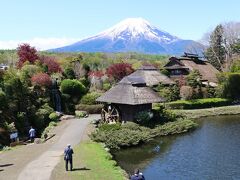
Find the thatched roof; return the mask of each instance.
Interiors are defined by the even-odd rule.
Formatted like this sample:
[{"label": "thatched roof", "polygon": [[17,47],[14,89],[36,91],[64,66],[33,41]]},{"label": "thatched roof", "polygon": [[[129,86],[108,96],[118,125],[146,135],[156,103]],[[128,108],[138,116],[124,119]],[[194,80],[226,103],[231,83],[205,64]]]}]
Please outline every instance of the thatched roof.
[{"label": "thatched roof", "polygon": [[216,74],[220,72],[219,71],[209,63],[207,62],[198,63],[193,61],[185,60],[181,60],[182,63],[192,71],[193,70],[198,70],[199,72],[202,76],[201,80],[206,80],[210,82],[218,82]]},{"label": "thatched roof", "polygon": [[147,86],[154,86],[159,84],[160,83],[165,84],[163,85],[175,84],[175,82],[165,75],[158,71],[158,69],[153,66],[149,65],[145,66],[140,67],[140,68],[131,74],[130,73],[129,77],[133,77],[137,76],[138,77],[142,77],[146,83]]},{"label": "thatched roof", "polygon": [[101,102],[113,103],[122,104],[134,105],[147,104],[159,102],[163,102],[164,100],[163,98],[159,97],[159,95],[150,88],[146,86],[146,84],[143,78],[139,77],[131,77],[127,76],[121,80],[117,85],[113,87],[98,98],[97,99],[96,101]]},{"label": "thatched roof", "polygon": [[176,58],[177,57],[172,57],[169,59],[170,61],[179,62],[176,64],[169,64],[171,63],[166,64],[165,68],[168,69],[185,69],[187,68],[190,72],[197,69],[202,76],[202,79],[203,81],[216,82],[214,83],[218,82],[216,74],[220,72],[216,69],[216,68],[206,61],[201,60],[199,59],[186,57],[182,57]]}]

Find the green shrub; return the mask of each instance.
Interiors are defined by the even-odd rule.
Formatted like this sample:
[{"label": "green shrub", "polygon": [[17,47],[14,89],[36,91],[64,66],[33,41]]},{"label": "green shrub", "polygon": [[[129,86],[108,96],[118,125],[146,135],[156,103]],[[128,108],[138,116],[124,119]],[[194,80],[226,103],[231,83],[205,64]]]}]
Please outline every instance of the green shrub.
[{"label": "green shrub", "polygon": [[52,112],[54,112],[53,108],[52,108],[46,103],[39,109],[38,109],[35,115],[36,115],[36,120],[34,121],[35,127],[37,127],[38,130],[42,130],[45,126],[50,121],[49,116]]},{"label": "green shrub", "polygon": [[26,82],[30,84],[30,79],[33,75],[44,71],[39,66],[30,64],[27,64],[25,65],[21,68],[21,72],[20,77],[23,82]]},{"label": "green shrub", "polygon": [[153,136],[160,136],[176,134],[182,133],[191,130],[195,129],[198,125],[194,122],[192,120],[182,119],[184,120],[179,120],[172,122],[165,123],[164,125],[160,125],[153,129],[152,132]]},{"label": "green shrub", "polygon": [[89,87],[90,85],[90,81],[88,79],[84,78],[80,78],[79,80],[85,87]]},{"label": "green shrub", "polygon": [[96,104],[96,99],[101,96],[101,94],[96,92],[92,92],[90,93],[89,93],[83,96],[81,100],[81,104],[93,105]]},{"label": "green shrub", "polygon": [[76,99],[75,102],[78,101],[79,98],[85,94],[86,90],[85,86],[80,82],[77,80],[66,79],[61,82],[61,92],[65,94],[69,94],[72,98],[72,99]]},{"label": "green shrub", "polygon": [[206,99],[187,100],[180,100],[173,102],[166,103],[166,107],[172,109],[196,109],[207,108],[223,106],[230,105],[231,103],[231,101],[227,99],[217,98],[208,98]]},{"label": "green shrub", "polygon": [[41,138],[44,139],[48,138],[49,136],[50,131],[56,126],[57,126],[57,123],[53,121],[51,121],[47,127],[46,127],[42,133]]},{"label": "green shrub", "polygon": [[149,111],[140,111],[142,112],[138,112],[135,117],[134,120],[136,122],[139,124],[145,125],[143,124],[148,124],[149,122],[153,117],[153,113]]},{"label": "green shrub", "polygon": [[232,74],[228,74],[227,79],[225,83],[223,83],[223,97],[228,98],[235,100],[240,100],[240,73],[230,73]]},{"label": "green shrub", "polygon": [[8,131],[8,132],[12,132],[16,131],[15,123],[14,122],[10,123],[4,122],[4,129]]},{"label": "green shrub", "polygon": [[75,108],[75,104],[72,102],[71,97],[69,94],[66,94],[62,93],[61,96],[62,104],[62,108],[65,113],[70,114],[74,114]]},{"label": "green shrub", "polygon": [[153,137],[160,136],[175,134],[186,132],[197,127],[197,124],[190,120],[179,120],[177,121],[165,123],[164,125],[157,126],[156,128],[152,129],[138,125],[138,124],[131,122],[127,122],[127,123],[120,126],[119,124],[115,124],[109,125],[108,124],[100,126],[101,127],[90,135],[91,139],[97,142],[101,142],[105,143],[108,148],[114,149],[118,149],[121,147],[133,146],[146,142],[150,141]]},{"label": "green shrub", "polygon": [[[90,136],[94,141],[99,142],[104,142],[108,148],[114,149],[118,149],[121,147],[132,146],[137,145],[140,143],[149,141],[152,137],[151,132],[149,128],[139,128],[136,130],[129,129],[125,127],[126,128],[121,128],[117,126],[119,125],[105,125],[104,128],[102,128],[92,133]],[[139,127],[139,125],[135,124],[136,127]]]},{"label": "green shrub", "polygon": [[50,121],[54,121],[55,122],[59,120],[59,117],[57,113],[55,112],[54,112],[50,114],[49,117]]},{"label": "green shrub", "polygon": [[121,124],[119,123],[115,123],[117,124],[103,124],[99,126],[99,130],[101,131],[105,131],[118,130],[121,128]]},{"label": "green shrub", "polygon": [[165,108],[162,104],[155,104],[153,110],[152,110],[154,115],[152,121],[151,120],[148,126],[151,127],[155,127],[156,125],[165,123],[171,121],[176,121],[178,119],[182,119],[184,118],[180,115],[175,114],[175,113],[170,110]]},{"label": "green shrub", "polygon": [[73,68],[69,66],[68,66],[64,68],[64,72],[63,73],[67,80],[68,79],[75,79],[75,74]]},{"label": "green shrub", "polygon": [[5,94],[0,87],[0,110],[3,110],[6,106],[7,108],[7,99]]},{"label": "green shrub", "polygon": [[178,100],[180,96],[180,90],[178,86],[177,85],[169,86],[167,87],[161,84],[159,84],[155,89],[157,92],[158,90],[159,95],[164,98],[167,102],[172,101]]},{"label": "green shrub", "polygon": [[108,90],[111,88],[111,84],[109,83],[103,83],[103,90],[107,91]]},{"label": "green shrub", "polygon": [[133,122],[127,122],[123,124],[122,124],[121,128],[124,128],[132,130],[141,130],[141,126],[140,125]]},{"label": "green shrub", "polygon": [[85,111],[75,111],[76,118],[77,117],[82,118],[87,116],[87,112]]},{"label": "green shrub", "polygon": [[76,110],[85,111],[90,114],[94,114],[101,113],[101,111],[103,107],[103,105],[101,104],[91,105],[79,104],[75,106],[75,108]]}]

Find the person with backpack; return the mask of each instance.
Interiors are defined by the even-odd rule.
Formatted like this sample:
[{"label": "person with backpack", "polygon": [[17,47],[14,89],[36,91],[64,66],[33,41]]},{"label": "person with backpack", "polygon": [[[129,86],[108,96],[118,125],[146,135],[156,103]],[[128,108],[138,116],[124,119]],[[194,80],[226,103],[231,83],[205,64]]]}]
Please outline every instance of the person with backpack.
[{"label": "person with backpack", "polygon": [[130,177],[130,180],[145,180],[145,178],[141,172],[140,173],[139,169],[137,169],[133,172],[135,173]]},{"label": "person with backpack", "polygon": [[71,145],[69,144],[68,144],[64,151],[64,155],[65,165],[66,171],[68,171],[68,164],[70,164],[70,170],[71,172],[73,168],[72,157],[73,152],[74,154],[72,147],[71,149]]}]

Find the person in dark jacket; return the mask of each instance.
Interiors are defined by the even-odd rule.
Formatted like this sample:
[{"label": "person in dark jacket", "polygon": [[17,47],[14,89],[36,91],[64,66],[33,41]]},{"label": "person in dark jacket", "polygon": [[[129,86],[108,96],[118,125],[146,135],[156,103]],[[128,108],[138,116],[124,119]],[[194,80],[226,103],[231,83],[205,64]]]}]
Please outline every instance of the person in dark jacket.
[{"label": "person in dark jacket", "polygon": [[133,174],[130,178],[130,180],[145,180],[145,178],[141,172],[139,172],[139,169],[136,169],[134,172],[134,176]]},{"label": "person in dark jacket", "polygon": [[66,149],[64,151],[64,157],[65,163],[66,171],[68,171],[68,163],[70,163],[70,170],[72,171],[73,166],[72,159],[72,154],[74,153],[72,147],[71,149],[71,145],[69,144],[68,144]]}]

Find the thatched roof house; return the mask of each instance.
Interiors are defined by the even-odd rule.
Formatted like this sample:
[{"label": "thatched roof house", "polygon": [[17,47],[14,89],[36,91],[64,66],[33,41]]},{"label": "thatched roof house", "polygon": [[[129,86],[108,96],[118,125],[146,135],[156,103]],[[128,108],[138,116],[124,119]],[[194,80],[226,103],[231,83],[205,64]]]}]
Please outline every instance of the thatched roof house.
[{"label": "thatched roof house", "polygon": [[196,70],[198,70],[202,77],[201,81],[206,82],[216,83],[218,82],[216,74],[220,72],[216,69],[216,68],[206,61],[202,60],[198,57],[198,55],[193,54],[185,53],[185,55],[180,57],[172,57],[170,58],[168,63],[165,65],[165,69],[167,69],[170,73],[170,78],[175,79],[188,75],[191,71]]},{"label": "thatched roof house", "polygon": [[143,78],[135,76],[126,76],[115,86],[113,87],[102,95],[101,97],[97,98],[97,101],[102,102],[112,103],[123,104],[133,105],[146,104],[158,102],[162,102],[164,98],[159,97],[159,95],[150,88],[146,86],[146,83]]},{"label": "thatched roof house", "polygon": [[[143,78],[135,76],[134,77],[126,76],[115,86],[106,92],[95,101],[101,102],[108,103],[114,106],[120,112],[114,113],[116,114],[120,114],[120,117],[122,121],[129,121],[133,120],[136,114],[141,111],[151,110],[152,106],[152,103],[161,102],[165,101],[164,100],[163,98],[159,97],[159,95],[150,88],[146,86],[146,83]],[[108,112],[108,108],[103,111]],[[112,112],[113,110],[109,111]]]},{"label": "thatched roof house", "polygon": [[157,68],[151,65],[144,65],[131,74],[130,73],[129,77],[133,77],[137,76],[138,77],[142,77],[146,83],[147,86],[151,86],[150,87],[159,85],[160,83],[164,85],[170,85],[175,84],[175,82],[165,75],[160,72]]}]

